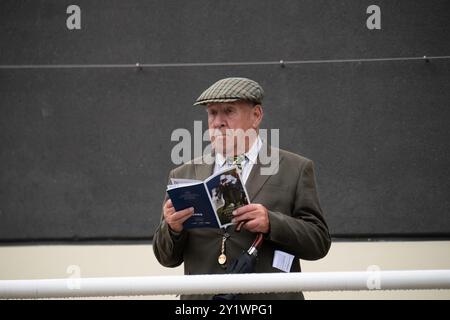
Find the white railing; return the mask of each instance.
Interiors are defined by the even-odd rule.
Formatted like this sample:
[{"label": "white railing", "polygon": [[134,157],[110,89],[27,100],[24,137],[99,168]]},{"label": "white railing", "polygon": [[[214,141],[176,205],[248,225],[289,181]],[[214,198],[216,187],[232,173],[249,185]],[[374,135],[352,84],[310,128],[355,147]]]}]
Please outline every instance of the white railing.
[{"label": "white railing", "polygon": [[219,275],[163,276],[139,277],[47,279],[35,280],[0,280],[0,298],[51,298],[74,297],[115,296],[196,294],[243,293],[286,292],[311,291],[374,290],[427,289],[450,289],[450,270],[415,270],[411,271],[376,271],[354,272],[325,272],[291,273],[251,274]]}]

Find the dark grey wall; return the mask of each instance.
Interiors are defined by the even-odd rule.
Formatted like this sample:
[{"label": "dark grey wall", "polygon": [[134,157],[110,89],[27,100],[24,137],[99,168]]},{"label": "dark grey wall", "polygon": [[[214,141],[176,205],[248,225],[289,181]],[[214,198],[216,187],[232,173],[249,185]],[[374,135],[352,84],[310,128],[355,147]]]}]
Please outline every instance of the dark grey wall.
[{"label": "dark grey wall", "polygon": [[[286,65],[200,66],[144,68],[6,68],[12,65],[111,64],[158,63],[251,62],[261,61],[442,56],[450,54],[450,3],[446,1],[190,1],[0,1],[0,241],[93,240],[149,239],[158,221],[168,173],[173,166],[170,160],[172,130],[183,127],[193,132],[193,120],[205,120],[205,112],[190,106],[195,98],[211,83],[225,76],[245,76],[259,81],[266,91],[264,128],[280,128],[280,146],[315,160],[321,199],[333,236],[391,237],[450,236],[450,149],[449,144],[450,60],[357,62]],[[71,31],[66,28],[66,7],[74,3],[81,7],[81,30]],[[371,3],[381,6],[382,30],[368,30],[366,9]]]}]

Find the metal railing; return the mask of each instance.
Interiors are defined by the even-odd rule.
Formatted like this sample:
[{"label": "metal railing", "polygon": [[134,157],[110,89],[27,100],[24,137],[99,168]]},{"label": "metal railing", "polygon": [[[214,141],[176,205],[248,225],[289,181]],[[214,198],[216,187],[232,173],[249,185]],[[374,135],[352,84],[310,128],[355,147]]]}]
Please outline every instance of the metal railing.
[{"label": "metal railing", "polygon": [[50,298],[73,297],[126,296],[151,295],[202,294],[241,293],[289,292],[310,291],[380,290],[431,289],[450,289],[450,270],[409,270],[407,271],[375,271],[353,272],[323,272],[252,274],[215,275],[165,276],[102,278],[77,278],[55,279],[25,280],[0,280],[0,298]]}]

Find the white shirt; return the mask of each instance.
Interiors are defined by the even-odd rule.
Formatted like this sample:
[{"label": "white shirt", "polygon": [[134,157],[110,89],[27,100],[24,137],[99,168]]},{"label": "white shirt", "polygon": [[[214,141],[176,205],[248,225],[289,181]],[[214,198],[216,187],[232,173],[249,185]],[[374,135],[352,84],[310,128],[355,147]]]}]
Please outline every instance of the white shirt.
[{"label": "white shirt", "polygon": [[[252,167],[256,163],[259,152],[262,146],[262,140],[258,135],[257,139],[249,150],[248,152],[244,153],[245,157],[241,164],[242,168],[241,176],[244,184],[245,184],[250,174]],[[214,173],[218,171],[232,166],[231,164],[227,163],[226,159],[221,153],[216,153],[215,158],[215,162]]]}]

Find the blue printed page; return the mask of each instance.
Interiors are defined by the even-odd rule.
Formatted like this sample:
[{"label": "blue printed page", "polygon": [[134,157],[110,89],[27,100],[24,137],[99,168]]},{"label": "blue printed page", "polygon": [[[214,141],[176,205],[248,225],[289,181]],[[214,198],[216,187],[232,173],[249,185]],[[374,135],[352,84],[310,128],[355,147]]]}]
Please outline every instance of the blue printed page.
[{"label": "blue printed page", "polygon": [[219,228],[218,221],[204,184],[200,181],[199,183],[187,184],[180,184],[167,189],[167,192],[176,210],[179,211],[190,207],[194,207],[194,215],[184,222],[184,229],[199,228]]}]

